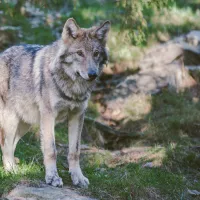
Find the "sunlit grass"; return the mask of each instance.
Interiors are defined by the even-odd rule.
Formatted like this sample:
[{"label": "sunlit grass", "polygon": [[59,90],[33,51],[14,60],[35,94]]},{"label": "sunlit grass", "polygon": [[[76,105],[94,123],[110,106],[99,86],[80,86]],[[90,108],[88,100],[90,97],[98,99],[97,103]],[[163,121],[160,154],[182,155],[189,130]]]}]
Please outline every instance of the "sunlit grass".
[{"label": "sunlit grass", "polygon": [[[85,169],[87,175],[92,183],[89,189],[101,199],[141,199],[143,198],[147,200],[149,195],[147,189],[148,188],[153,188],[157,191],[157,195],[159,195],[161,200],[162,196],[169,199],[180,199],[181,195],[185,188],[185,184],[184,181],[183,176],[163,171],[163,170],[158,168],[148,169],[143,168],[139,165],[134,163],[114,168],[110,168],[104,167],[99,169],[95,167],[91,166]],[[154,197],[148,199],[150,199],[156,198]]]},{"label": "sunlit grass", "polygon": [[[17,172],[5,172],[2,166],[2,164],[0,161],[0,195],[8,193],[11,189],[21,182],[33,183],[31,184],[36,183],[44,178],[44,170],[42,166],[43,165],[39,165],[33,162],[29,163],[23,163],[19,165],[17,170],[15,171]],[[32,157],[33,158],[34,154]]]}]

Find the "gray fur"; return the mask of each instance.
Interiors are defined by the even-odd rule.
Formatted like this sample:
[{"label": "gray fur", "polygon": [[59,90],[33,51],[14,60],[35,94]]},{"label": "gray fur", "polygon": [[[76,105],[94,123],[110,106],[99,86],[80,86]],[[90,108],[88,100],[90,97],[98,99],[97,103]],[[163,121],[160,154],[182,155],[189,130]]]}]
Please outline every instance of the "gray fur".
[{"label": "gray fur", "polygon": [[80,141],[85,112],[91,92],[95,85],[96,80],[101,73],[104,63],[106,63],[108,56],[107,51],[105,46],[108,32],[110,27],[110,22],[106,22],[100,26],[87,29],[80,28],[73,19],[68,19],[64,26],[61,39],[47,46],[33,45],[20,45],[11,47],[0,54],[0,142],[3,154],[3,163],[6,170],[14,170],[16,167],[14,159],[14,152],[18,141],[27,131],[31,125],[39,125],[41,134],[41,146],[44,157],[44,162],[46,173],[46,182],[54,186],[63,186],[62,179],[58,176],[56,164],[56,152],[54,131],[54,127],[57,121],[68,120],[69,128],[69,152],[68,159],[72,180],[75,185],[86,186],[90,183],[87,178],[83,176],[79,163],[80,145]]}]

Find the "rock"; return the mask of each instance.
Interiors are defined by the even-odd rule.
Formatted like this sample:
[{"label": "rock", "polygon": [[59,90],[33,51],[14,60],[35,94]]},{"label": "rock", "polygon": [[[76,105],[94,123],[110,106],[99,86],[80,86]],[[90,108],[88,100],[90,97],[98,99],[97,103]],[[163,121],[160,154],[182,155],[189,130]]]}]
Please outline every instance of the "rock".
[{"label": "rock", "polygon": [[141,166],[144,168],[153,168],[153,163],[152,162],[148,162],[144,164]]},{"label": "rock", "polygon": [[[153,94],[157,93],[164,87],[174,88],[177,91],[181,91],[187,88],[192,87],[197,84],[196,82],[189,73],[189,70],[199,69],[200,63],[200,31],[192,31],[186,35],[181,36],[174,39],[164,44],[162,44],[150,49],[139,63],[139,67],[140,71],[136,74],[128,76],[125,80],[118,84],[116,88],[112,90],[110,94],[106,95],[105,100],[107,108],[112,110],[112,107],[120,109],[123,106],[120,106],[128,96],[141,93],[148,94]],[[113,104],[113,101],[116,102],[114,106],[109,104]],[[185,65],[189,65],[189,67],[185,67]]]},{"label": "rock", "polygon": [[194,46],[198,46],[200,43],[200,31],[194,30],[192,31],[186,35],[186,43],[187,41],[190,45]]},{"label": "rock", "polygon": [[146,56],[144,58],[141,62],[140,65],[141,70],[137,74],[128,76],[123,82],[118,85],[116,89],[112,92],[111,96],[117,98],[121,97],[126,98],[130,95],[139,93],[152,94],[158,93],[163,87],[168,87],[173,88],[177,91],[183,90],[185,88],[193,87],[196,83],[194,79],[190,75],[188,71],[184,66],[183,60],[182,56],[183,52],[180,46],[175,44],[169,44],[163,45],[156,50],[155,49]]},{"label": "rock", "polygon": [[165,44],[156,46],[156,47],[150,49],[139,63],[139,68],[143,70],[145,70],[148,68],[156,67],[160,65],[165,65],[171,63],[178,57],[182,55],[183,55],[183,50],[181,46],[181,45],[169,42]]},{"label": "rock", "polygon": [[13,31],[17,31],[21,30],[20,27],[8,26],[1,26],[0,29],[0,31],[10,31],[8,30]]},{"label": "rock", "polygon": [[200,194],[200,192],[196,190],[189,190],[188,188],[188,193],[194,196],[199,196]]},{"label": "rock", "polygon": [[30,187],[21,185],[19,186],[18,186],[9,193],[6,197],[9,200],[52,200],[96,200],[91,198],[81,196],[79,193],[74,190],[65,187],[63,188],[58,188],[50,186],[45,185],[42,187],[34,188],[36,187]]},{"label": "rock", "polygon": [[32,28],[36,28],[45,23],[45,14],[43,10],[37,7],[33,4],[27,1],[28,2],[26,2],[20,7],[20,11],[22,15],[26,16],[28,18]]},{"label": "rock", "polygon": [[40,9],[34,6],[35,5],[27,1],[20,9],[22,15],[24,15],[28,17],[35,17],[35,16],[39,17],[43,17],[44,15],[44,11],[43,11]]},{"label": "rock", "polygon": [[200,63],[200,31],[194,30],[183,36],[178,37],[173,40],[172,42],[174,43],[178,43],[181,47],[183,51],[184,59],[184,64],[187,65],[199,65]]},{"label": "rock", "polygon": [[1,51],[10,46],[16,43],[19,37],[21,37],[21,29],[19,27],[7,26],[3,26],[1,27],[0,28],[0,51]]}]

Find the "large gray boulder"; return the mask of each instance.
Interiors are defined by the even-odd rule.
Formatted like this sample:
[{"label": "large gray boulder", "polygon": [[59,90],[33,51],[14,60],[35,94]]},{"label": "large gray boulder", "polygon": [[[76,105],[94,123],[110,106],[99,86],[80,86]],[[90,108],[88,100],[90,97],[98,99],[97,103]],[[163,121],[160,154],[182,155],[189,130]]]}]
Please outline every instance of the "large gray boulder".
[{"label": "large gray boulder", "polygon": [[58,188],[50,186],[45,185],[42,187],[30,187],[22,185],[20,186],[18,186],[9,193],[5,198],[5,199],[10,200],[96,200],[91,198],[81,196],[79,193],[74,190],[65,187],[63,188]]},{"label": "large gray boulder", "polygon": [[200,65],[200,31],[198,30],[193,30],[187,34],[176,38],[171,42],[176,43],[180,45],[183,51],[184,59],[184,63],[186,66],[190,65],[194,66],[195,65]]},{"label": "large gray boulder", "polygon": [[[191,88],[197,84],[184,65],[184,51],[181,45],[175,43],[169,42],[169,43],[162,45],[157,46],[157,47],[150,50],[144,57],[141,61],[139,65],[139,72],[135,74],[128,76],[125,80],[118,84],[116,88],[109,93],[104,95],[104,101],[106,110],[103,115],[109,110],[109,116],[115,116],[112,114],[117,112],[115,111],[118,110],[119,116],[126,103],[126,99],[133,95],[137,95],[142,94],[150,95],[159,93],[163,88],[167,88],[172,89],[177,92],[182,91],[187,88]],[[123,116],[120,117],[123,118]]]}]

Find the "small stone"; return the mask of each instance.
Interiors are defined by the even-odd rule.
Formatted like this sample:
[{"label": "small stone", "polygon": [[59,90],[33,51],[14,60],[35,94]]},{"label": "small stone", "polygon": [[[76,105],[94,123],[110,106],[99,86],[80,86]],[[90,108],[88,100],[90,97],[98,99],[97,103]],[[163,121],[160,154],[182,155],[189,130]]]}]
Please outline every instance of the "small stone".
[{"label": "small stone", "polygon": [[199,196],[200,194],[200,192],[196,190],[189,190],[188,188],[188,193],[194,196]]},{"label": "small stone", "polygon": [[153,167],[153,163],[152,162],[148,162],[143,165],[141,166],[144,168],[152,168]]}]

